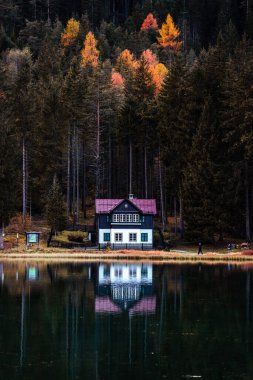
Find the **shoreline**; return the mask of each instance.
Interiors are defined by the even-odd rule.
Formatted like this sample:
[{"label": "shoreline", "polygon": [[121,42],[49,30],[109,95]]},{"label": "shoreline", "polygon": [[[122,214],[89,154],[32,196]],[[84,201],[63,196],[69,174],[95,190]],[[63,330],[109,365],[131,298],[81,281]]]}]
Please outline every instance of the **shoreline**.
[{"label": "shoreline", "polygon": [[46,251],[42,249],[30,252],[22,250],[8,251],[0,251],[0,260],[7,261],[17,261],[21,260],[42,261],[71,262],[109,262],[118,261],[131,262],[135,261],[152,262],[159,264],[172,263],[210,263],[215,264],[228,263],[243,264],[248,263],[253,265],[253,256],[243,254],[243,252],[224,254],[211,252],[207,252],[202,255],[198,255],[194,253],[186,252],[168,251],[170,252],[158,251],[134,251],[134,252],[120,250],[122,251],[87,251],[85,252],[76,250],[71,252],[67,252],[62,250],[57,251],[53,250]]}]

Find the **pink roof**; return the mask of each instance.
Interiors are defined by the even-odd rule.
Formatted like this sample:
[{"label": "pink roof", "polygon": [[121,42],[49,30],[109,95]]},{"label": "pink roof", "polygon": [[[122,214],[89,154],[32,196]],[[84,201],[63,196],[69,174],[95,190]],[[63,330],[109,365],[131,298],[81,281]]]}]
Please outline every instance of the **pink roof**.
[{"label": "pink roof", "polygon": [[130,313],[133,314],[144,314],[142,313],[154,314],[156,309],[156,297],[154,296],[150,297],[147,297],[143,298],[135,304],[132,308]]},{"label": "pink roof", "polygon": [[98,313],[121,313],[121,309],[116,305],[113,303],[109,297],[96,297],[95,302],[95,312]]},{"label": "pink roof", "polygon": [[[127,200],[141,210],[144,214],[151,214],[155,215],[157,213],[156,208],[156,200],[154,199],[139,199],[133,198],[135,199]],[[121,203],[125,199],[96,199],[96,213],[100,214],[101,213],[108,213],[112,211],[115,207]]]}]

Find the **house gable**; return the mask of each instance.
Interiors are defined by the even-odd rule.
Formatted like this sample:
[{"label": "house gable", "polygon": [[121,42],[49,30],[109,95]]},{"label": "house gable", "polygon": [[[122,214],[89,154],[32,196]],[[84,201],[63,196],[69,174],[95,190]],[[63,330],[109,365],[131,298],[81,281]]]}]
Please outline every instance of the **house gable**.
[{"label": "house gable", "polygon": [[110,213],[142,213],[142,211],[130,201],[126,199],[127,200],[122,200],[119,204],[112,209],[111,208]]}]

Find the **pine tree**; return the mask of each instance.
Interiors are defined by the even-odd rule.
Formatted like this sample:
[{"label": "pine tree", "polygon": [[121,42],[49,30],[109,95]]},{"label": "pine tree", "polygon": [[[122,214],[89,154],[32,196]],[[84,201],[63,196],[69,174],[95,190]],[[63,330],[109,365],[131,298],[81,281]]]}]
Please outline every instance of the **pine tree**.
[{"label": "pine tree", "polygon": [[[150,119],[152,119],[152,102],[154,99],[154,86],[151,73],[145,60],[141,57],[138,67],[126,81],[124,90],[125,98],[124,104],[121,111],[121,116],[122,134],[126,140],[128,145],[128,152],[127,154],[129,158],[128,169],[128,182],[129,186],[128,189],[131,194],[133,190],[133,149],[139,145],[145,161],[143,163],[144,167],[143,171],[144,175],[144,191],[142,190],[146,198],[148,193],[147,184],[147,157],[148,141],[152,140],[152,130],[149,126],[152,128],[152,123]],[[137,176],[136,174],[135,183],[135,187],[139,189],[139,185],[137,181]]]},{"label": "pine tree", "polygon": [[[238,45],[233,56],[228,63],[226,75],[222,83],[223,94],[224,96],[223,107],[221,115],[222,119],[222,125],[225,136],[225,140],[228,144],[228,155],[227,160],[235,170],[231,178],[234,188],[234,201],[237,214],[241,219],[237,220],[238,225],[245,225],[245,230],[244,234],[247,240],[251,240],[251,223],[252,217],[250,204],[251,200],[250,191],[252,184],[251,180],[253,167],[253,147],[252,140],[253,136],[252,131],[253,114],[252,109],[253,99],[252,82],[253,78],[252,74],[253,52],[253,48],[250,42],[244,38]],[[241,221],[244,216],[244,223]]]},{"label": "pine tree", "polygon": [[51,232],[50,233],[50,240],[48,241],[48,245],[50,245],[50,241],[52,237],[53,232],[57,233],[57,231],[61,231],[65,226],[66,220],[65,209],[65,205],[60,185],[58,181],[56,176],[55,175],[53,182],[53,183],[48,193],[46,205],[46,210],[45,208],[46,214],[47,222],[50,227]]},{"label": "pine tree", "polygon": [[[175,207],[174,214],[176,214],[176,205],[178,199],[182,206],[182,192],[183,174],[184,168],[188,160],[188,153],[191,143],[191,137],[192,133],[190,129],[189,121],[184,119],[183,114],[186,110],[187,104],[189,100],[188,88],[189,84],[188,73],[185,61],[180,55],[172,66],[170,71],[166,76],[158,96],[158,113],[160,116],[158,129],[161,141],[161,153],[164,164],[166,168],[167,183],[168,189],[167,193],[175,199]],[[183,235],[183,219],[181,222],[181,232]],[[181,216],[184,211],[180,208]],[[163,144],[164,140],[167,143]]]},{"label": "pine tree", "polygon": [[186,226],[188,235],[197,239],[214,240],[217,233],[221,240],[228,227],[232,212],[230,198],[232,191],[231,185],[229,180],[232,174],[230,167],[226,159],[226,153],[228,148],[221,125],[220,113],[222,105],[222,100],[221,83],[224,76],[226,64],[226,58],[222,44],[218,41],[216,48],[209,48],[208,52],[203,52],[199,58],[198,63],[195,67],[193,75],[194,79],[194,93],[198,93],[198,100],[192,108],[192,114],[196,121],[196,131],[193,137],[192,144],[188,159],[188,163],[184,171],[184,183],[183,181]]},{"label": "pine tree", "polygon": [[31,162],[31,166],[30,170],[32,178],[31,177],[32,202],[35,209],[42,210],[48,190],[55,174],[60,178],[62,174],[62,160],[66,131],[65,121],[63,117],[60,95],[62,85],[61,58],[59,51],[50,40],[46,40],[34,68],[34,72],[37,79],[31,86],[31,96],[32,100],[30,105],[32,124],[32,147],[30,156]]}]

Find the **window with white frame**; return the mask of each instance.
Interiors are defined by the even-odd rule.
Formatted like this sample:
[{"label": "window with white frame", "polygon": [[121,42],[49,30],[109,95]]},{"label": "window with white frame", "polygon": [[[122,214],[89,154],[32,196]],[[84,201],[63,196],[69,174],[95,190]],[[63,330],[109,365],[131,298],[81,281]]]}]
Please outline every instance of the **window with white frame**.
[{"label": "window with white frame", "polygon": [[136,242],[137,240],[137,234],[135,233],[130,233],[129,236],[129,241],[132,242]]},{"label": "window with white frame", "polygon": [[133,214],[133,222],[139,222],[139,214]]},{"label": "window with white frame", "polygon": [[121,223],[126,221],[126,215],[124,214],[120,214],[120,221]]},{"label": "window with white frame", "polygon": [[129,277],[132,278],[136,278],[137,277],[137,273],[136,268],[132,267],[130,267],[129,270]]},{"label": "window with white frame", "polygon": [[120,268],[115,268],[114,274],[116,278],[121,278],[122,276],[122,269]]},{"label": "window with white frame", "polygon": [[148,240],[148,233],[141,233],[141,242],[147,242]]},{"label": "window with white frame", "polygon": [[138,214],[113,214],[112,217],[112,222],[117,223],[136,223],[140,222],[140,215]]},{"label": "window with white frame", "polygon": [[115,222],[119,222],[119,214],[113,214],[112,217],[112,221]]},{"label": "window with white frame", "polygon": [[131,221],[132,223],[132,214],[126,214],[126,222],[130,223]]},{"label": "window with white frame", "polygon": [[121,233],[115,233],[115,242],[122,242],[123,240],[123,234]]}]

